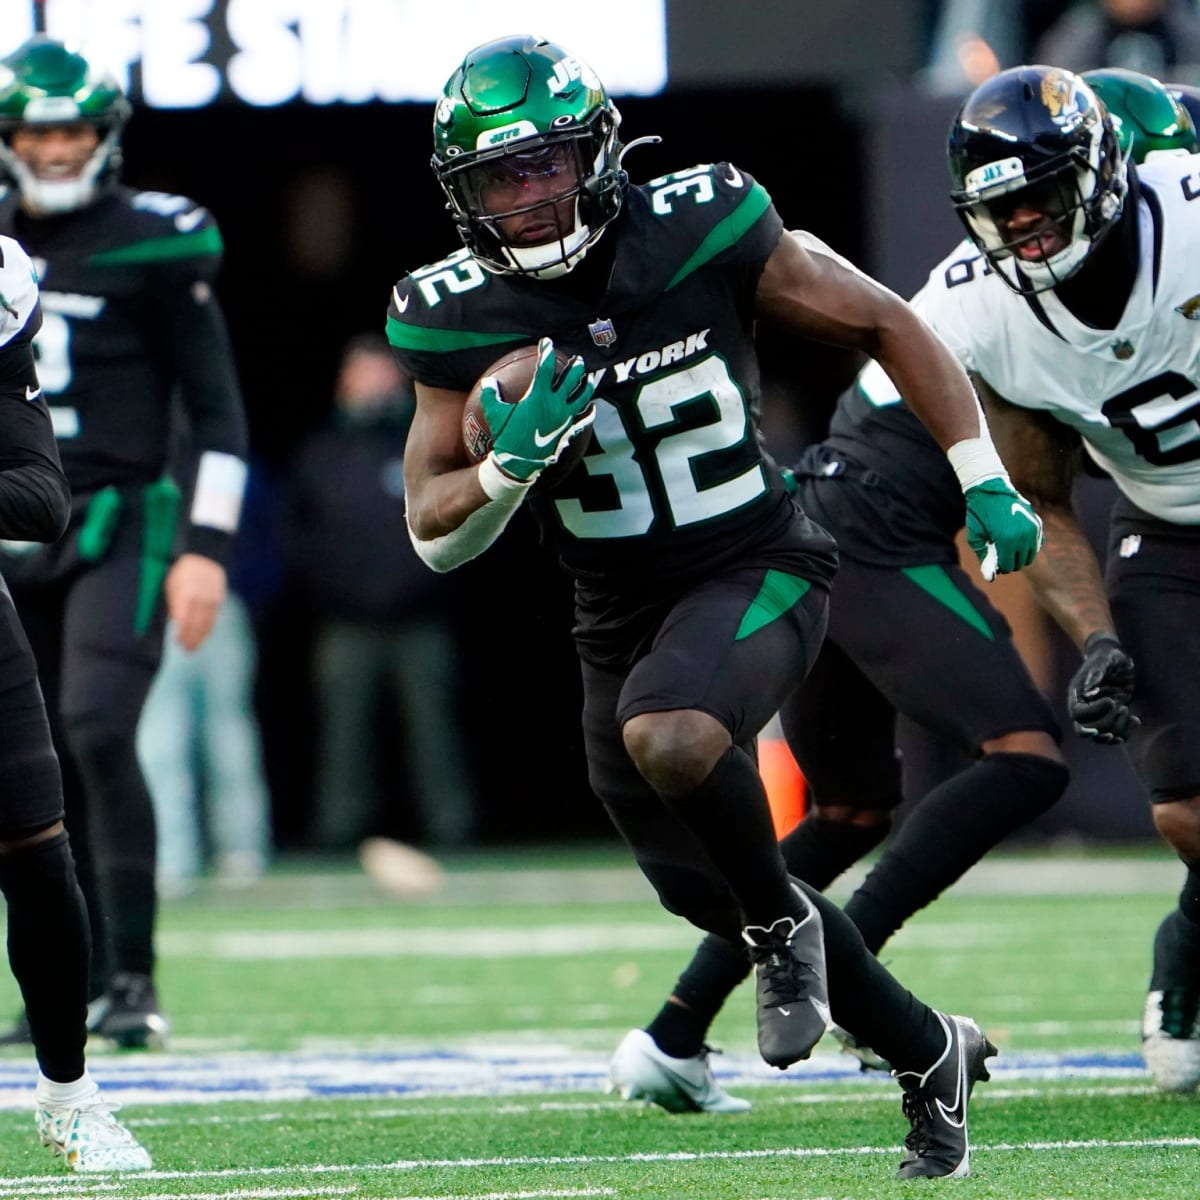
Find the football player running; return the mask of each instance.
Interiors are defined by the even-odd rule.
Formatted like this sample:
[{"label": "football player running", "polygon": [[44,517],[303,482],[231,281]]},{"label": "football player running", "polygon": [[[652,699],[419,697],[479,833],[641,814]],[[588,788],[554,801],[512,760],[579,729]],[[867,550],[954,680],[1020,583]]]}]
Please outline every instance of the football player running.
[{"label": "football player running", "polygon": [[[143,1170],[152,1165],[148,1154],[113,1116],[116,1106],[106,1102],[85,1069],[85,1052],[90,940],[88,918],[64,824],[62,782],[33,655],[5,585],[0,578],[0,888],[6,907],[8,960],[24,999],[38,1070],[35,1093],[36,1123],[42,1142],[64,1158],[70,1168],[85,1172]],[[0,448],[0,537],[50,543],[65,531],[70,513],[70,493],[57,450],[45,398],[35,370],[32,340],[42,320],[33,265],[18,243],[0,235]]]},{"label": "football player running", "polygon": [[[92,1028],[123,1046],[159,1046],[168,1032],[154,987],[155,831],[151,802],[134,750],[139,715],[160,658],[164,622],[169,615],[181,646],[194,650],[207,636],[226,591],[223,557],[236,529],[245,475],[245,422],[225,327],[211,288],[222,251],[220,233],[207,211],[185,197],[135,191],[119,184],[120,136],[131,109],[114,78],[59,42],[38,35],[0,63],[0,173],[9,186],[0,202],[0,231],[18,237],[34,261],[43,283],[44,324],[35,342],[39,370],[73,497],[73,514],[67,534],[51,547],[8,545],[0,564],[33,645],[63,767],[67,815],[93,931]],[[186,410],[198,467],[184,485],[191,509],[180,518],[180,488],[168,472],[174,395]]]},{"label": "football player running", "polygon": [[[751,750],[754,736],[810,667],[823,634],[836,554],[829,536],[799,511],[757,437],[759,379],[751,327],[761,316],[800,334],[866,350],[885,365],[955,467],[987,572],[1019,570],[1037,554],[1039,524],[998,463],[966,374],[902,301],[864,276],[788,235],[763,186],[730,163],[697,166],[633,187],[622,166],[617,111],[589,67],[560,47],[530,36],[480,45],[455,70],[435,111],[433,165],[465,249],[399,280],[389,309],[389,338],[416,385],[418,403],[405,460],[409,528],[418,554],[436,570],[450,570],[486,550],[525,502],[576,583],[576,641],[584,682],[583,723],[590,781],[666,907],[733,943],[745,942],[755,966],[759,1051],[780,1068],[807,1057],[832,1018],[861,1038],[887,1041],[912,1126],[900,1176],[962,1175],[968,1171],[964,1082],[984,1078],[990,1046],[973,1021],[936,1012],[901,987],[868,951],[842,911],[786,873]],[[501,351],[538,342],[541,361],[527,392],[505,421],[493,388],[483,385],[484,412],[499,431],[491,455],[473,467],[462,442],[462,413],[468,391]],[[589,421],[594,435],[583,463],[551,492],[537,489],[538,476]],[[495,676],[503,688],[534,681],[496,646]],[[576,357],[556,373],[554,346]]]},{"label": "football player running", "polygon": [[[933,271],[917,303],[975,377],[1007,461],[1029,490],[1046,524],[1046,549],[1028,578],[1041,602],[1086,653],[1070,695],[1076,729],[1098,739],[1128,731],[1128,754],[1149,794],[1155,826],[1188,868],[1178,904],[1158,928],[1143,1022],[1143,1049],[1152,1078],[1163,1091],[1192,1091],[1200,1081],[1200,645],[1200,444],[1197,438],[1200,293],[1192,268],[1200,241],[1200,157],[1160,158],[1134,169],[1121,152],[1113,126],[1084,80],[1044,66],[1006,70],[971,94],[953,125],[949,149],[954,202],[971,238]],[[1070,507],[1070,485],[1084,455],[1113,479],[1119,494],[1111,517],[1104,577]],[[1122,717],[1125,696],[1133,690],[1135,723]]]},{"label": "football player running", "polygon": [[[961,491],[940,450],[879,369],[869,365],[838,402],[826,440],[808,449],[794,470],[801,504],[838,542],[840,567],[832,587],[828,634],[811,673],[780,710],[787,741],[805,776],[813,805],[808,815],[780,844],[790,873],[822,889],[885,839],[902,796],[895,742],[896,713],[905,714],[975,760],[922,797],[844,908],[876,954],[908,918],[935,899],[1000,841],[1052,807],[1068,783],[1055,717],[1018,656],[1007,622],[959,569],[956,536],[966,519]],[[613,1056],[609,1080],[623,1096],[682,1111],[733,1112],[749,1106],[724,1092],[710,1070],[705,1043],[709,1027],[728,995],[750,970],[744,953],[710,934],[680,977],[667,1001],[645,1029],[630,1031]],[[1096,72],[1123,151],[1138,160],[1195,152],[1197,135],[1190,118],[1162,84],[1149,76],[1116,70]],[[1129,696],[1110,673],[1106,683],[1112,710],[1097,737],[1120,741],[1130,725]],[[1112,643],[1099,641],[1085,658],[1084,674],[1114,660]],[[887,1063],[837,1029],[833,1032],[868,1065],[885,1070]]]}]

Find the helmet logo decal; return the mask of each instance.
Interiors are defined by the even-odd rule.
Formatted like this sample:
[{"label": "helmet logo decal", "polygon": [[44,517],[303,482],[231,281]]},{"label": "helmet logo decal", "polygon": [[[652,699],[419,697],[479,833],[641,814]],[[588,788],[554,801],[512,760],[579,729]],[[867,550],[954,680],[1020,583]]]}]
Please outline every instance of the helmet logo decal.
[{"label": "helmet logo decal", "polygon": [[1016,156],[986,164],[969,172],[964,181],[965,189],[976,193],[1001,184],[1008,184],[1015,180],[1024,180],[1025,170],[1022,159]]},{"label": "helmet logo decal", "polygon": [[1068,132],[1076,126],[1084,116],[1080,106],[1074,77],[1062,71],[1049,71],[1044,76],[1041,82],[1040,92],[1041,100],[1054,122]]},{"label": "helmet logo decal", "polygon": [[502,144],[526,137],[536,136],[539,131],[533,122],[526,120],[522,120],[499,128],[481,131],[477,138],[475,150],[489,149]]},{"label": "helmet logo decal", "polygon": [[570,89],[577,80],[590,90],[600,90],[601,85],[591,68],[574,56],[568,55],[555,63],[552,77],[546,82],[551,95],[560,95]]},{"label": "helmet logo decal", "polygon": [[438,124],[447,125],[451,122],[453,115],[455,103],[451,96],[443,96],[438,102],[435,111],[435,120]]}]

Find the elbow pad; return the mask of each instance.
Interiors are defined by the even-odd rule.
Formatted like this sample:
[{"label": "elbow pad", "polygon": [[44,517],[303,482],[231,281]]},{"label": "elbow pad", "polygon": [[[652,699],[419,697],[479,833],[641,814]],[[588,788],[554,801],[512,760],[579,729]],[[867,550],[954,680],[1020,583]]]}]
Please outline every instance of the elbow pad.
[{"label": "elbow pad", "polygon": [[480,483],[490,501],[469,515],[457,528],[443,535],[427,540],[418,537],[410,523],[406,521],[411,541],[420,559],[435,572],[446,573],[475,558],[490,546],[504,529],[532,485],[532,481],[521,482],[504,475],[496,465],[493,454],[489,454],[480,465],[478,470]]}]

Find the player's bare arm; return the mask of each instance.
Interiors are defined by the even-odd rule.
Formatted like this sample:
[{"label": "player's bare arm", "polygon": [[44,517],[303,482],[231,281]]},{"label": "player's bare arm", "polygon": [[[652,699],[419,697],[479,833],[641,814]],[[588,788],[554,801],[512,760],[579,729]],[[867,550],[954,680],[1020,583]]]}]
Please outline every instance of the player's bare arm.
[{"label": "player's bare arm", "polygon": [[1070,501],[1081,458],[1080,442],[1074,431],[1052,417],[1005,401],[982,378],[975,381],[995,443],[1016,487],[1030,500],[1043,521],[1044,541],[1040,554],[1026,574],[1039,603],[1080,649],[1092,633],[1112,633],[1114,628],[1097,559],[1078,521]]},{"label": "player's bare arm", "polygon": [[431,387],[417,383],[415,387],[417,406],[406,447],[404,469],[408,525],[414,535],[424,540],[442,536],[455,530],[473,513],[488,503],[489,497],[479,482],[479,468],[470,463],[462,438],[462,417],[466,393]]},{"label": "player's bare arm", "polygon": [[757,308],[760,315],[807,337],[860,350],[878,361],[942,449],[980,436],[979,410],[968,379],[955,357],[904,300],[841,259],[809,234],[784,234],[765,266],[757,291]]}]

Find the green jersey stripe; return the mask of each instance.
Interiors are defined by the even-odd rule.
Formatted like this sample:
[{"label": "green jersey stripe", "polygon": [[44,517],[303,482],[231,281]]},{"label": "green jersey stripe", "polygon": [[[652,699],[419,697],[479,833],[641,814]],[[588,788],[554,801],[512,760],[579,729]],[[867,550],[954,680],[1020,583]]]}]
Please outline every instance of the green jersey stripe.
[{"label": "green jersey stripe", "polygon": [[186,258],[216,255],[223,252],[223,241],[218,227],[211,226],[191,233],[162,236],[100,252],[88,258],[88,265],[101,266],[176,260]]},{"label": "green jersey stripe", "polygon": [[667,285],[666,290],[670,290],[692,273],[721,252],[736,243],[770,207],[771,199],[766,190],[756,182],[741,203],[712,229]]},{"label": "green jersey stripe", "polygon": [[389,343],[401,349],[415,351],[450,352],[487,346],[530,340],[527,333],[475,332],[447,329],[417,327],[400,321],[390,315],[387,320],[386,332]]}]

